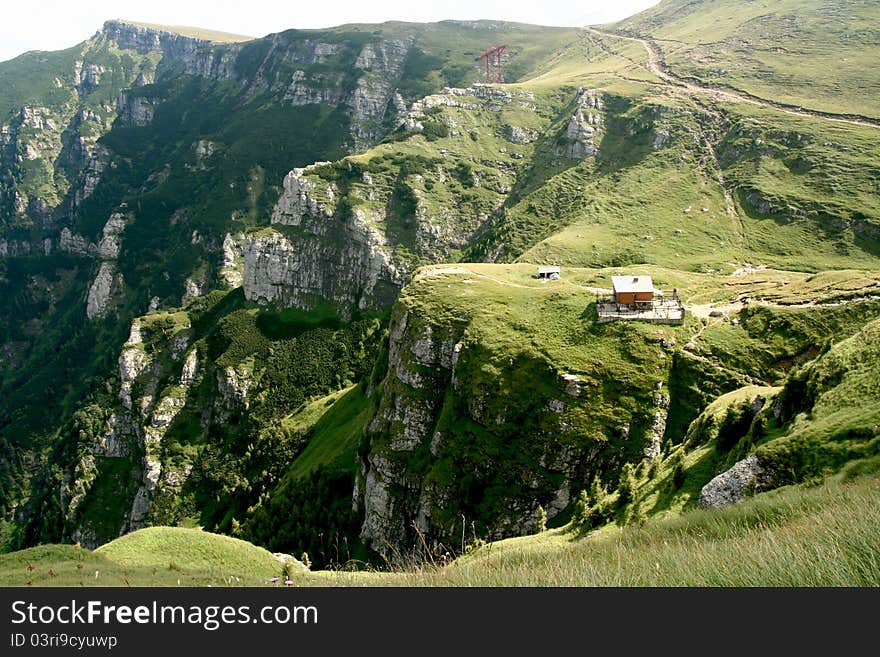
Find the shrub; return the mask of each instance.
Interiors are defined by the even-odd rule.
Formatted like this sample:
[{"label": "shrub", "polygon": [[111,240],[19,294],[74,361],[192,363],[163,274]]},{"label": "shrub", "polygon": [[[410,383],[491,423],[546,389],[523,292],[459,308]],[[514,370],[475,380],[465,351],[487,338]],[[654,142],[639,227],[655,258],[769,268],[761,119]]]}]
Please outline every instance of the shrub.
[{"label": "shrub", "polygon": [[746,400],[737,406],[729,408],[718,429],[717,444],[717,449],[721,451],[728,451],[742,438],[747,434],[751,425],[754,416],[751,407],[750,401]]},{"label": "shrub", "polygon": [[428,141],[435,141],[438,139],[447,137],[449,134],[449,129],[445,124],[435,121],[424,120],[423,123],[423,128],[422,133]]},{"label": "shrub", "polygon": [[582,490],[579,494],[574,506],[572,516],[572,524],[576,527],[582,528],[586,526],[589,518],[590,506],[590,499],[586,490]]},{"label": "shrub", "polygon": [[543,506],[539,505],[535,524],[535,533],[541,533],[547,530],[547,521],[548,519],[547,514]]},{"label": "shrub", "polygon": [[685,472],[683,459],[680,454],[672,470],[672,481],[674,490],[680,489],[686,480],[686,474]]},{"label": "shrub", "polygon": [[636,483],[634,468],[631,463],[626,463],[621,470],[618,486],[618,505],[621,507],[630,503],[633,499]]},{"label": "shrub", "polygon": [[460,161],[456,165],[454,173],[456,177],[464,187],[473,187],[474,184],[473,179],[473,171],[471,166],[468,162]]}]

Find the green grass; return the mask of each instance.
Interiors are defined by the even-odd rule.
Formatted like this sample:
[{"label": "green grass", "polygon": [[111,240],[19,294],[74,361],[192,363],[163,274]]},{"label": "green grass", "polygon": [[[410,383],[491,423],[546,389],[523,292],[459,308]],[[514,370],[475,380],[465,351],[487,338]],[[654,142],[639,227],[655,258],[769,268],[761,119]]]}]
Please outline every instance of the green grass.
[{"label": "green grass", "polygon": [[719,510],[691,511],[676,517],[648,521],[645,525],[622,528],[610,526],[580,537],[564,528],[490,544],[442,568],[427,566],[415,571],[384,573],[315,572],[307,584],[353,586],[674,586],[759,586],[786,587],[809,586],[877,586],[880,582],[880,556],[875,539],[880,528],[880,482],[874,474],[846,484],[837,482],[818,488],[788,488],[761,495],[742,504]]},{"label": "green grass", "polygon": [[[864,475],[842,477],[818,488],[789,487],[758,496],[741,504],[721,510],[695,511],[624,528],[605,527],[583,537],[564,528],[535,535],[492,543],[443,567],[428,565],[391,572],[318,571],[296,577],[297,585],[336,586],[857,586],[880,586],[880,559],[875,538],[880,531],[880,486],[875,466],[862,468]],[[93,553],[73,546],[44,546],[0,556],[0,583],[5,586],[40,585],[70,586],[155,585],[257,585],[274,572],[267,552],[228,538],[205,536],[206,546],[192,540],[189,530],[167,529],[169,537],[140,539],[124,550],[104,548]],[[184,548],[157,557],[145,556],[143,550],[182,544]],[[177,568],[169,568],[166,559],[177,560]],[[126,566],[115,559],[126,559]]]},{"label": "green grass", "polygon": [[780,394],[783,407],[781,422],[775,424],[781,431],[770,433],[769,438],[756,449],[759,459],[777,470],[783,480],[799,480],[821,476],[844,466],[851,460],[873,456],[880,452],[880,383],[876,364],[880,358],[880,321],[874,320],[850,337],[834,345],[824,354],[792,374]]},{"label": "green grass", "polygon": [[352,471],[355,466],[355,452],[362,435],[363,427],[368,418],[368,407],[362,386],[353,386],[312,402],[293,417],[299,430],[310,429],[310,438],[308,444],[287,472],[285,478],[302,478],[319,468],[324,467]]},{"label": "green grass", "polygon": [[[709,82],[738,88],[758,96],[809,108],[838,113],[851,113],[880,117],[876,101],[880,88],[880,83],[871,65],[880,55],[880,41],[876,29],[880,14],[876,3],[853,0],[760,0],[746,3],[733,0],[665,0],[654,7],[611,27],[652,37],[659,42],[673,71]],[[828,61],[836,62],[832,76],[828,74]]]},{"label": "green grass", "polygon": [[[124,536],[93,551],[70,545],[44,545],[0,556],[0,586],[252,586],[265,585],[268,578],[282,575],[282,563],[266,550],[240,540],[195,529],[156,527],[141,530]],[[303,576],[298,565],[293,565],[293,571],[297,577]]]},{"label": "green grass", "polygon": [[[548,179],[542,188],[507,210],[510,228],[500,227],[504,242],[516,244],[517,233],[542,219],[528,208],[552,208],[555,224],[546,236],[529,227],[523,259],[552,261],[579,266],[606,266],[620,261],[643,262],[696,271],[729,271],[746,262],[784,269],[816,272],[829,269],[875,269],[880,248],[876,236],[880,218],[880,202],[876,193],[878,150],[873,129],[811,120],[740,104],[722,107],[729,125],[711,127],[717,165],[703,144],[708,118],[697,109],[655,95],[608,119],[608,129],[600,144],[603,153],[594,167],[588,161]],[[661,149],[653,149],[653,139],[659,129],[671,134]],[[728,201],[718,180],[719,169],[733,198]],[[568,207],[554,208],[553,200],[564,196],[570,199]]]},{"label": "green grass", "polygon": [[280,564],[270,552],[238,539],[187,528],[151,527],[125,535],[97,549],[95,553],[123,566],[138,567],[157,567],[171,568],[184,566],[197,571],[215,571],[222,576],[273,577],[280,569]]}]

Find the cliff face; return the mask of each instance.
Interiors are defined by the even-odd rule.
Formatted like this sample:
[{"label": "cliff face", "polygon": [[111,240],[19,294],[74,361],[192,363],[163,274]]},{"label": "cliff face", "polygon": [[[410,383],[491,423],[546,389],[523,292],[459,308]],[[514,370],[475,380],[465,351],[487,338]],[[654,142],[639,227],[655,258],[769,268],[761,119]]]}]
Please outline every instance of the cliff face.
[{"label": "cliff face", "polygon": [[[367,444],[354,497],[357,508],[363,513],[361,539],[392,562],[425,550],[453,552],[462,549],[462,536],[496,539],[532,533],[542,506],[551,522],[595,475],[606,478],[627,458],[655,458],[665,427],[663,412],[659,420],[653,410],[665,404],[664,395],[651,390],[650,381],[642,381],[619,396],[607,378],[622,375],[602,371],[597,359],[601,350],[617,351],[613,339],[583,346],[572,343],[568,354],[534,351],[515,337],[506,343],[505,313],[515,314],[519,331],[540,330],[540,313],[565,315],[577,305],[579,295],[574,294],[558,309],[537,287],[519,297],[498,305],[488,298],[479,310],[470,302],[471,294],[505,285],[503,281],[480,279],[479,271],[427,269],[408,286],[391,316],[387,368],[376,390],[377,408],[364,428]],[[663,351],[646,353],[639,365],[663,378]],[[572,362],[583,361],[588,374],[568,369]],[[534,319],[523,319],[523,311],[534,312],[541,307]]]},{"label": "cliff face", "polygon": [[[152,27],[146,27],[118,21],[106,21],[97,41],[106,40],[115,44],[118,48],[134,51],[142,55],[158,53],[162,58],[157,74],[161,76],[168,69],[181,66],[186,74],[202,76],[217,79],[226,79],[234,76],[234,61],[241,48],[240,44],[219,45],[210,41],[199,39]],[[152,82],[152,78],[144,76],[139,82]]]},{"label": "cliff face", "polygon": [[[29,97],[23,96],[21,105],[8,107],[8,115],[0,114],[0,219],[0,234],[21,238],[22,234],[34,233],[57,242],[59,228],[75,223],[79,206],[94,193],[108,162],[108,153],[98,140],[110,130],[116,118],[121,92],[147,77],[153,77],[156,56],[122,51],[104,35],[71,50],[59,61],[33,62],[40,75],[52,76],[51,92],[42,91]],[[22,83],[11,62],[0,70],[0,80],[5,85],[16,86]]]},{"label": "cliff face", "polygon": [[[499,213],[538,149],[539,128],[548,126],[558,103],[537,100],[534,94],[479,85],[467,88],[445,88],[414,103],[407,113],[399,118],[398,138],[426,138],[420,155],[390,155],[386,144],[369,151],[366,157],[348,158],[336,163],[321,162],[291,171],[284,179],[284,189],[271,215],[272,229],[252,233],[245,248],[243,287],[248,300],[308,309],[328,300],[345,317],[359,310],[388,308],[418,264],[454,260],[470,247]],[[375,48],[359,59],[369,68],[393,59],[400,50]],[[449,148],[472,150],[451,159]]]},{"label": "cliff face", "polygon": [[250,239],[245,249],[243,285],[246,298],[254,301],[306,308],[312,307],[323,301],[330,301],[345,315],[353,309],[380,308],[390,305],[404,281],[403,275],[394,264],[391,246],[384,235],[371,226],[361,211],[355,211],[350,218],[339,220],[328,206],[333,201],[332,190],[327,187],[324,199],[318,199],[311,192],[311,185],[303,177],[303,169],[295,169],[284,180],[284,191],[272,215],[272,223],[283,228],[263,233]]}]

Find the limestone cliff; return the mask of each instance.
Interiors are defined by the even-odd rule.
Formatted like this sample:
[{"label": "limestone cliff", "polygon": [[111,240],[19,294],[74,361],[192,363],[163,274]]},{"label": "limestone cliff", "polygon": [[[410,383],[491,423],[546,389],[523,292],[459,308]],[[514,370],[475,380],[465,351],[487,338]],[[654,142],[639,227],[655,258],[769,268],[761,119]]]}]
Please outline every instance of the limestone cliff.
[{"label": "limestone cliff", "polygon": [[290,171],[284,182],[285,190],[272,216],[273,225],[291,227],[281,232],[273,230],[257,234],[247,243],[244,253],[243,284],[246,298],[264,303],[271,302],[286,306],[313,307],[323,300],[332,302],[345,314],[356,308],[382,307],[390,303],[404,282],[403,275],[392,262],[393,250],[387,239],[367,222],[361,212],[355,212],[345,222],[335,218],[328,204],[332,201],[332,191],[327,187],[329,195],[320,200],[310,193],[310,184],[302,178],[303,169]]},{"label": "limestone cliff", "polygon": [[575,111],[567,123],[562,144],[557,147],[557,154],[576,159],[582,159],[588,157],[598,157],[600,153],[598,145],[604,125],[604,103],[602,93],[595,90],[580,88],[575,103]]},{"label": "limestone cliff", "polygon": [[[480,141],[475,132],[465,134],[459,123],[480,121],[488,131],[502,135],[507,146],[485,153],[496,158],[474,156],[448,161],[445,148],[437,149],[438,158],[414,157],[405,160],[376,156],[365,163],[350,158],[335,163],[319,162],[307,167],[294,169],[284,178],[284,189],[271,215],[272,229],[253,232],[245,247],[243,283],[246,299],[308,309],[328,300],[346,317],[358,310],[388,307],[418,264],[451,260],[468,248],[497,214],[516,183],[524,153],[534,152],[538,130],[523,124],[542,125],[532,92],[504,90],[482,84],[467,88],[448,88],[419,100],[400,119],[401,129],[413,133],[413,138],[432,126],[442,125],[451,143]],[[362,67],[371,68],[400,56],[401,48],[375,47],[360,59]]]},{"label": "limestone cliff", "polygon": [[[427,269],[426,278],[418,276],[395,307],[390,324],[387,369],[376,390],[377,407],[364,429],[368,443],[353,501],[364,517],[360,537],[372,548],[393,561],[424,550],[423,537],[429,550],[461,550],[462,536],[498,539],[532,532],[540,505],[551,520],[566,508],[584,482],[613,470],[628,449],[636,459],[654,451],[655,432],[663,433],[662,412],[598,417],[592,409],[607,403],[599,380],[567,371],[552,355],[513,349],[500,345],[479,316],[455,301],[434,298],[443,288],[475,285],[465,272],[447,277]],[[628,394],[651,396],[650,390],[633,390]],[[654,397],[659,407],[666,403],[659,392]]]}]

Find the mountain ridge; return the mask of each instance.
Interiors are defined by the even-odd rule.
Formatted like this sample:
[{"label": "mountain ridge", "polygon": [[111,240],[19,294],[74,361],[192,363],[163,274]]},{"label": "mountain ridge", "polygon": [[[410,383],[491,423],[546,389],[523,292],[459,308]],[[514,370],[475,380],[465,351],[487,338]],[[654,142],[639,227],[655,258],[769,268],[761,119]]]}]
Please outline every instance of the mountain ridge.
[{"label": "mountain ridge", "polygon": [[[580,490],[608,488],[610,500],[592,499],[596,525],[696,505],[701,487],[755,453],[775,472],[795,472],[790,484],[842,466],[823,455],[833,441],[826,432],[794,449],[785,437],[790,416],[711,404],[759,381],[797,396],[800,367],[830,368],[822,353],[876,318],[880,170],[873,127],[835,123],[722,97],[680,92],[642,45],[596,31],[500,24],[343,26],[323,31],[287,31],[239,44],[216,44],[112,23],[125,53],[102,36],[75,89],[80,121],[101,126],[86,134],[49,104],[25,102],[4,134],[2,257],[4,367],[0,371],[0,437],[4,442],[4,536],[10,546],[65,540],[93,546],[143,525],[194,523],[327,564],[344,558],[326,539],[344,540],[347,558],[425,558],[466,531],[484,540],[530,533],[541,513],[555,526],[572,519]],[[682,327],[597,323],[594,299],[611,273],[650,272],[658,285],[721,315],[690,313]],[[510,43],[510,85],[479,84],[479,45],[502,36]],[[845,460],[873,454],[871,427],[858,425]],[[642,475],[665,465],[685,487],[655,491]],[[536,263],[562,264],[563,280],[546,284],[531,279]],[[36,412],[39,395],[58,386],[47,415]],[[631,479],[660,501],[650,507],[632,492]],[[68,163],[61,152],[75,141],[87,156]],[[826,293],[835,305],[800,302]],[[782,299],[785,304],[741,302],[750,298]],[[713,421],[734,427],[715,434]]]}]

